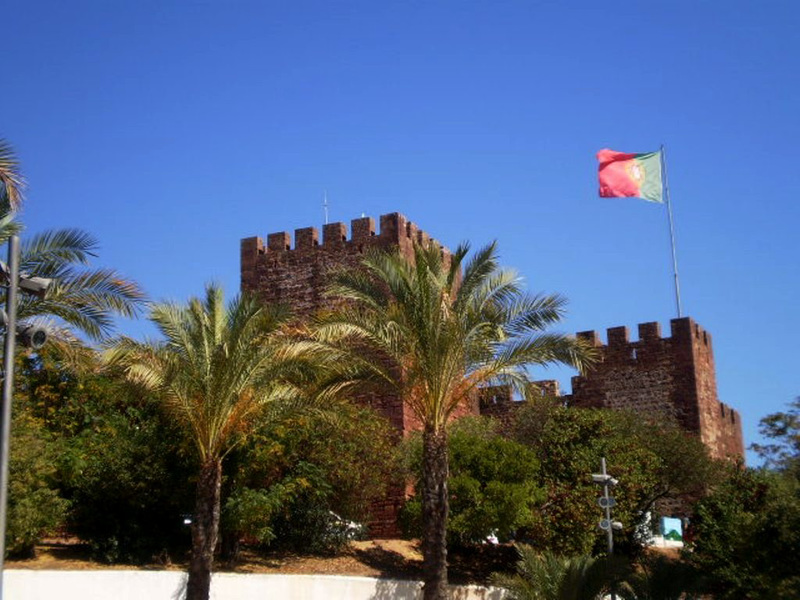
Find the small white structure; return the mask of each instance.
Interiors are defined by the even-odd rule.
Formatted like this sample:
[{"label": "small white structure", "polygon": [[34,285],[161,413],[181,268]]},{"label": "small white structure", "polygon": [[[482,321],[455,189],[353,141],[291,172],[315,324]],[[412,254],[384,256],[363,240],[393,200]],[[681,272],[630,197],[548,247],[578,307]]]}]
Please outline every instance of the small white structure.
[{"label": "small white structure", "polygon": [[[109,600],[181,600],[187,574],[176,571],[107,570],[97,571],[62,571],[6,570],[3,575],[3,596],[15,600]],[[285,600],[418,600],[421,596],[421,582],[358,577],[310,575],[256,574],[237,574],[220,573],[212,575],[211,600],[262,600],[278,598]],[[450,586],[451,600],[503,600],[504,590],[476,586]]]}]

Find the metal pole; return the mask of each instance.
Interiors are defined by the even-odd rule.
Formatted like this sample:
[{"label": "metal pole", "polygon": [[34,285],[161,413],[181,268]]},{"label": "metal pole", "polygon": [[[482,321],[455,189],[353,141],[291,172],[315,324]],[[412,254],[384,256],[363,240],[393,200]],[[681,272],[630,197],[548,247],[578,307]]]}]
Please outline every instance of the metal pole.
[{"label": "metal pole", "polygon": [[669,224],[672,257],[676,305],[678,318],[682,317],[682,313],[676,250],[673,215],[668,183],[665,148],[662,143],[660,150],[663,192],[666,200]]},{"label": "metal pole", "polygon": [[3,598],[3,577],[8,487],[8,473],[12,404],[17,305],[17,290],[19,275],[19,239],[16,235],[9,238],[8,256],[9,280],[7,284],[7,300],[6,307],[7,319],[5,335],[3,366],[2,405],[0,412],[0,600]]},{"label": "metal pole", "polygon": [[[605,514],[606,519],[609,525],[607,532],[607,546],[609,555],[613,554],[613,533],[611,525],[611,511],[609,498],[610,498],[608,481],[603,486],[604,498],[606,499]],[[601,472],[604,476],[607,475],[606,468],[606,461],[604,457],[601,460]]]}]

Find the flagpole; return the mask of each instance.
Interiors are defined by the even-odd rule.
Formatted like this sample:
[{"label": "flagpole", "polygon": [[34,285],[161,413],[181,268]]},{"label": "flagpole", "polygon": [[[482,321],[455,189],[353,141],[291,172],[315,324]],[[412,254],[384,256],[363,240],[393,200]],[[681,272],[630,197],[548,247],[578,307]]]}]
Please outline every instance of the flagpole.
[{"label": "flagpole", "polygon": [[663,178],[662,177],[663,192],[666,199],[670,234],[673,269],[676,306],[678,318],[682,317],[682,312],[680,294],[680,289],[678,272],[673,217],[667,174],[665,146],[662,144],[660,150],[661,163]]}]

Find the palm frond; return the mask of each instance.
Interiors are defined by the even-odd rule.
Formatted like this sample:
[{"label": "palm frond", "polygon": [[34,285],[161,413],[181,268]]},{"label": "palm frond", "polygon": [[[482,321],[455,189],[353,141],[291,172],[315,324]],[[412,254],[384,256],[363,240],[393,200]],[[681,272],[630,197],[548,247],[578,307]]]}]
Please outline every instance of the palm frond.
[{"label": "palm frond", "polygon": [[507,597],[511,600],[597,600],[615,585],[617,580],[626,567],[624,561],[597,559],[590,556],[562,557],[549,551],[538,552],[529,546],[521,545],[516,547],[519,559],[516,565],[516,575],[496,574],[491,578],[491,584],[507,589]]},{"label": "palm frond", "polygon": [[283,307],[265,307],[253,296],[237,296],[226,305],[221,287],[213,284],[206,287],[204,298],[192,298],[186,304],[162,303],[152,305],[150,317],[163,337],[163,341],[139,343],[126,338],[119,339],[105,353],[106,363],[125,372],[130,380],[155,392],[195,445],[201,459],[219,459],[239,443],[257,416],[269,407],[312,406],[318,399],[309,395],[317,377],[311,353],[282,331],[291,313]]},{"label": "palm frond", "polygon": [[28,271],[42,277],[57,277],[60,269],[69,264],[88,264],[89,258],[97,256],[98,243],[92,235],[79,229],[61,229],[42,232],[24,240],[21,246],[21,252],[20,267],[21,271]]},{"label": "palm frond", "polygon": [[[424,423],[443,426],[451,412],[481,385],[503,379],[522,389],[528,385],[527,370],[530,366],[563,363],[583,369],[595,359],[591,349],[575,338],[543,332],[563,318],[565,300],[559,295],[526,295],[515,272],[498,266],[495,243],[480,249],[466,265],[463,278],[457,275],[468,250],[467,244],[458,248],[450,265],[446,265],[441,250],[433,245],[414,247],[414,261],[408,262],[398,253],[371,253],[364,259],[364,271],[351,270],[337,275],[328,293],[343,303],[314,321],[314,339],[323,347],[362,366],[347,373],[373,385],[383,377],[388,388],[399,394]],[[347,388],[340,377],[336,384],[341,389]],[[371,362],[375,368],[362,368]]]},{"label": "palm frond", "polygon": [[16,211],[21,205],[24,199],[23,193],[26,186],[25,180],[20,170],[19,162],[12,146],[4,139],[0,139],[0,198],[5,203],[11,211]]}]

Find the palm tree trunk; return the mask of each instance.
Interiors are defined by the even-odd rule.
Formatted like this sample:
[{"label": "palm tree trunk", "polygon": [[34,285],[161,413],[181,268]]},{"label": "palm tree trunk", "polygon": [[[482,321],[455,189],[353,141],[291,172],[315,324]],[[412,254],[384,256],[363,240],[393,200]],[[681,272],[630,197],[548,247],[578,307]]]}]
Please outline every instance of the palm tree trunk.
[{"label": "palm tree trunk", "polygon": [[192,523],[192,553],[188,578],[186,600],[208,600],[215,549],[218,537],[220,514],[221,460],[217,458],[210,458],[201,467],[196,490],[196,502],[195,513]]},{"label": "palm tree trunk", "polygon": [[423,478],[422,503],[423,537],[422,549],[423,557],[423,600],[444,600],[447,586],[447,563],[446,530],[449,508],[447,481],[449,473],[448,460],[447,433],[444,428],[438,431],[426,427],[423,436]]}]

